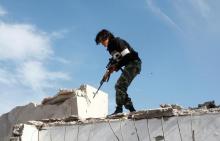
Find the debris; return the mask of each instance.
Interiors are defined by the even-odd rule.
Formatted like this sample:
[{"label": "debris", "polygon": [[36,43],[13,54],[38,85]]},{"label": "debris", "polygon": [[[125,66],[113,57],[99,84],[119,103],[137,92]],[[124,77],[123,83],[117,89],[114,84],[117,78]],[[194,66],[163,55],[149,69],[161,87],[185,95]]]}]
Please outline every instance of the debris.
[{"label": "debris", "polygon": [[212,108],[216,108],[220,107],[215,105],[215,101],[213,100],[214,101],[209,101],[205,102],[202,104],[198,104],[198,108],[207,108],[208,109]]},{"label": "debris", "polygon": [[183,107],[177,104],[161,104],[160,107],[163,108],[171,108],[179,110],[183,109]]},{"label": "debris", "polygon": [[22,133],[24,126],[23,124],[16,124],[18,125],[14,125],[13,128],[12,133],[14,137],[18,137],[22,135]]}]

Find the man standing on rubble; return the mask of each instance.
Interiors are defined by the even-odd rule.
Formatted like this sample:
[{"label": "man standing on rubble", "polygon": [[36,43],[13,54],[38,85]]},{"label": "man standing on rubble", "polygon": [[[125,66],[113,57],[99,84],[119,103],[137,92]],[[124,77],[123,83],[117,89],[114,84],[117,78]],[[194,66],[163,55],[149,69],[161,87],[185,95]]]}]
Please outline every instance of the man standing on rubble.
[{"label": "man standing on rubble", "polygon": [[[105,47],[112,57],[111,59],[116,63],[111,64],[109,68],[108,69],[110,73],[110,74],[115,71],[122,70],[122,73],[117,82],[115,85],[116,95],[116,104],[117,104],[115,112],[112,114],[122,113],[123,111],[123,106],[131,112],[132,112],[136,111],[130,98],[127,93],[127,90],[132,81],[136,76],[136,75],[140,73],[141,69],[141,60],[139,57],[137,52],[124,40],[118,37],[114,37],[114,35],[109,31],[105,29],[102,29],[96,36],[95,41],[97,45],[100,43]],[[106,76],[105,80],[107,80],[109,76]],[[124,69],[121,68],[124,67]]]}]

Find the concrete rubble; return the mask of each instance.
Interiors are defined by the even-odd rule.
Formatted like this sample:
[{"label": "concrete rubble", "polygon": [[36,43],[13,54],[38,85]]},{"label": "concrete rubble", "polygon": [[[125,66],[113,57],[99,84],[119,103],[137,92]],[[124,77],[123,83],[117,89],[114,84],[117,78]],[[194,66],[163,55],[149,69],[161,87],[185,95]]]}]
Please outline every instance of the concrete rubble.
[{"label": "concrete rubble", "polygon": [[92,117],[94,118],[101,117],[105,117],[108,113],[108,95],[101,90],[94,99],[93,97],[94,93],[97,89],[91,86],[87,85],[82,85],[77,89],[63,89],[59,90],[57,94],[52,97],[46,98],[39,104],[30,103],[24,106],[20,106],[16,107],[9,112],[4,114],[0,117],[0,141],[8,141],[10,136],[11,136],[13,125],[21,123],[26,123],[27,121],[34,120],[50,119],[57,118],[67,118],[75,114],[77,117],[84,118]]},{"label": "concrete rubble", "polygon": [[[34,126],[37,128],[39,136],[36,140],[40,141],[42,140],[47,141],[59,141],[62,137],[67,136],[67,134],[62,131],[68,132],[69,130],[68,135],[73,137],[68,139],[66,137],[64,141],[71,141],[74,137],[73,135],[78,133],[79,131],[72,132],[74,128],[84,127],[84,132],[85,136],[89,136],[87,132],[91,132],[91,126],[95,124],[101,128],[96,130],[93,136],[90,140],[98,141],[109,140],[113,138],[117,138],[119,140],[126,140],[122,138],[122,132],[129,132],[126,130],[133,130],[133,133],[128,133],[123,136],[128,136],[129,136],[126,141],[140,140],[143,141],[156,141],[165,140],[173,141],[184,140],[191,141],[203,141],[207,140],[212,141],[218,141],[220,138],[219,130],[220,132],[220,127],[213,129],[212,130],[212,126],[219,126],[220,124],[220,108],[207,108],[183,109],[179,109],[179,107],[173,106],[174,107],[160,108],[156,109],[139,111],[128,114],[125,113],[114,116],[108,116],[105,118],[93,118],[81,119],[75,116],[71,116],[67,118],[51,119],[47,119],[35,121],[30,121],[25,124]],[[20,124],[20,128],[16,127],[13,131],[13,135],[12,139],[17,137],[18,139],[22,137],[16,135],[22,135],[22,129],[24,129],[24,125]],[[57,130],[56,133],[60,132],[60,136],[53,137],[49,139],[47,135],[51,135],[51,130]],[[205,133],[200,133],[201,127],[203,127],[205,124],[207,134]],[[102,132],[102,136],[103,135],[109,136],[100,138],[95,135],[99,132]],[[151,123],[151,130],[146,128],[146,120],[148,124]],[[112,132],[106,132],[107,128],[111,128]],[[86,138],[78,139],[80,141],[88,140]],[[172,131],[175,135],[168,135]],[[201,137],[206,134],[206,138]],[[123,127],[122,122],[126,123]],[[146,132],[142,132],[141,130],[146,130]],[[200,123],[204,121],[204,125]],[[145,127],[141,126],[145,123]],[[212,125],[206,125],[208,124],[214,124]],[[121,128],[127,128],[124,130]],[[58,137],[59,139],[55,139]]]}]

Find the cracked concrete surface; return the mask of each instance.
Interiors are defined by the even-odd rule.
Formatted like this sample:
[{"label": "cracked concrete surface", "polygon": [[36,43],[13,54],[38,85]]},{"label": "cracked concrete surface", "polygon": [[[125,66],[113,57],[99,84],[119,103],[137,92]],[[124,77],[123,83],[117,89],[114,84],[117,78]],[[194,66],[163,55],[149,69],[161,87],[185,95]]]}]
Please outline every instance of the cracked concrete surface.
[{"label": "cracked concrete surface", "polygon": [[[68,121],[64,118],[60,119],[51,119],[35,121],[31,121],[26,124],[20,128],[27,128],[24,126],[31,126],[39,131],[37,132],[32,129],[33,131],[32,135],[38,138],[34,138],[34,139],[27,135],[31,133],[21,135],[22,141],[70,141],[74,140],[79,141],[107,141],[111,140],[120,141],[219,141],[220,137],[220,108],[204,109],[184,109],[178,110],[170,107],[168,108],[162,108],[137,112],[129,114],[120,114],[120,115],[103,118],[96,118],[80,119],[76,117],[68,118]],[[15,134],[16,132],[18,129],[14,130]]]}]

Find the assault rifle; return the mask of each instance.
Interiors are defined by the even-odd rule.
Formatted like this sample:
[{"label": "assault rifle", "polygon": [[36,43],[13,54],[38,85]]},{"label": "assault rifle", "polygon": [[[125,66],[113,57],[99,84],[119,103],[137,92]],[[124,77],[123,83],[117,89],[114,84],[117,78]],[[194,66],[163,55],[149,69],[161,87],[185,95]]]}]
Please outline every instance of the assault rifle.
[{"label": "assault rifle", "polygon": [[110,58],[108,64],[106,66],[107,69],[106,70],[105,75],[104,73],[102,80],[101,78],[100,84],[97,90],[94,94],[93,98],[94,98],[100,89],[104,82],[108,82],[110,78],[111,73],[115,70],[111,70],[114,68],[112,68],[114,64],[115,65],[117,62],[112,58]]}]

